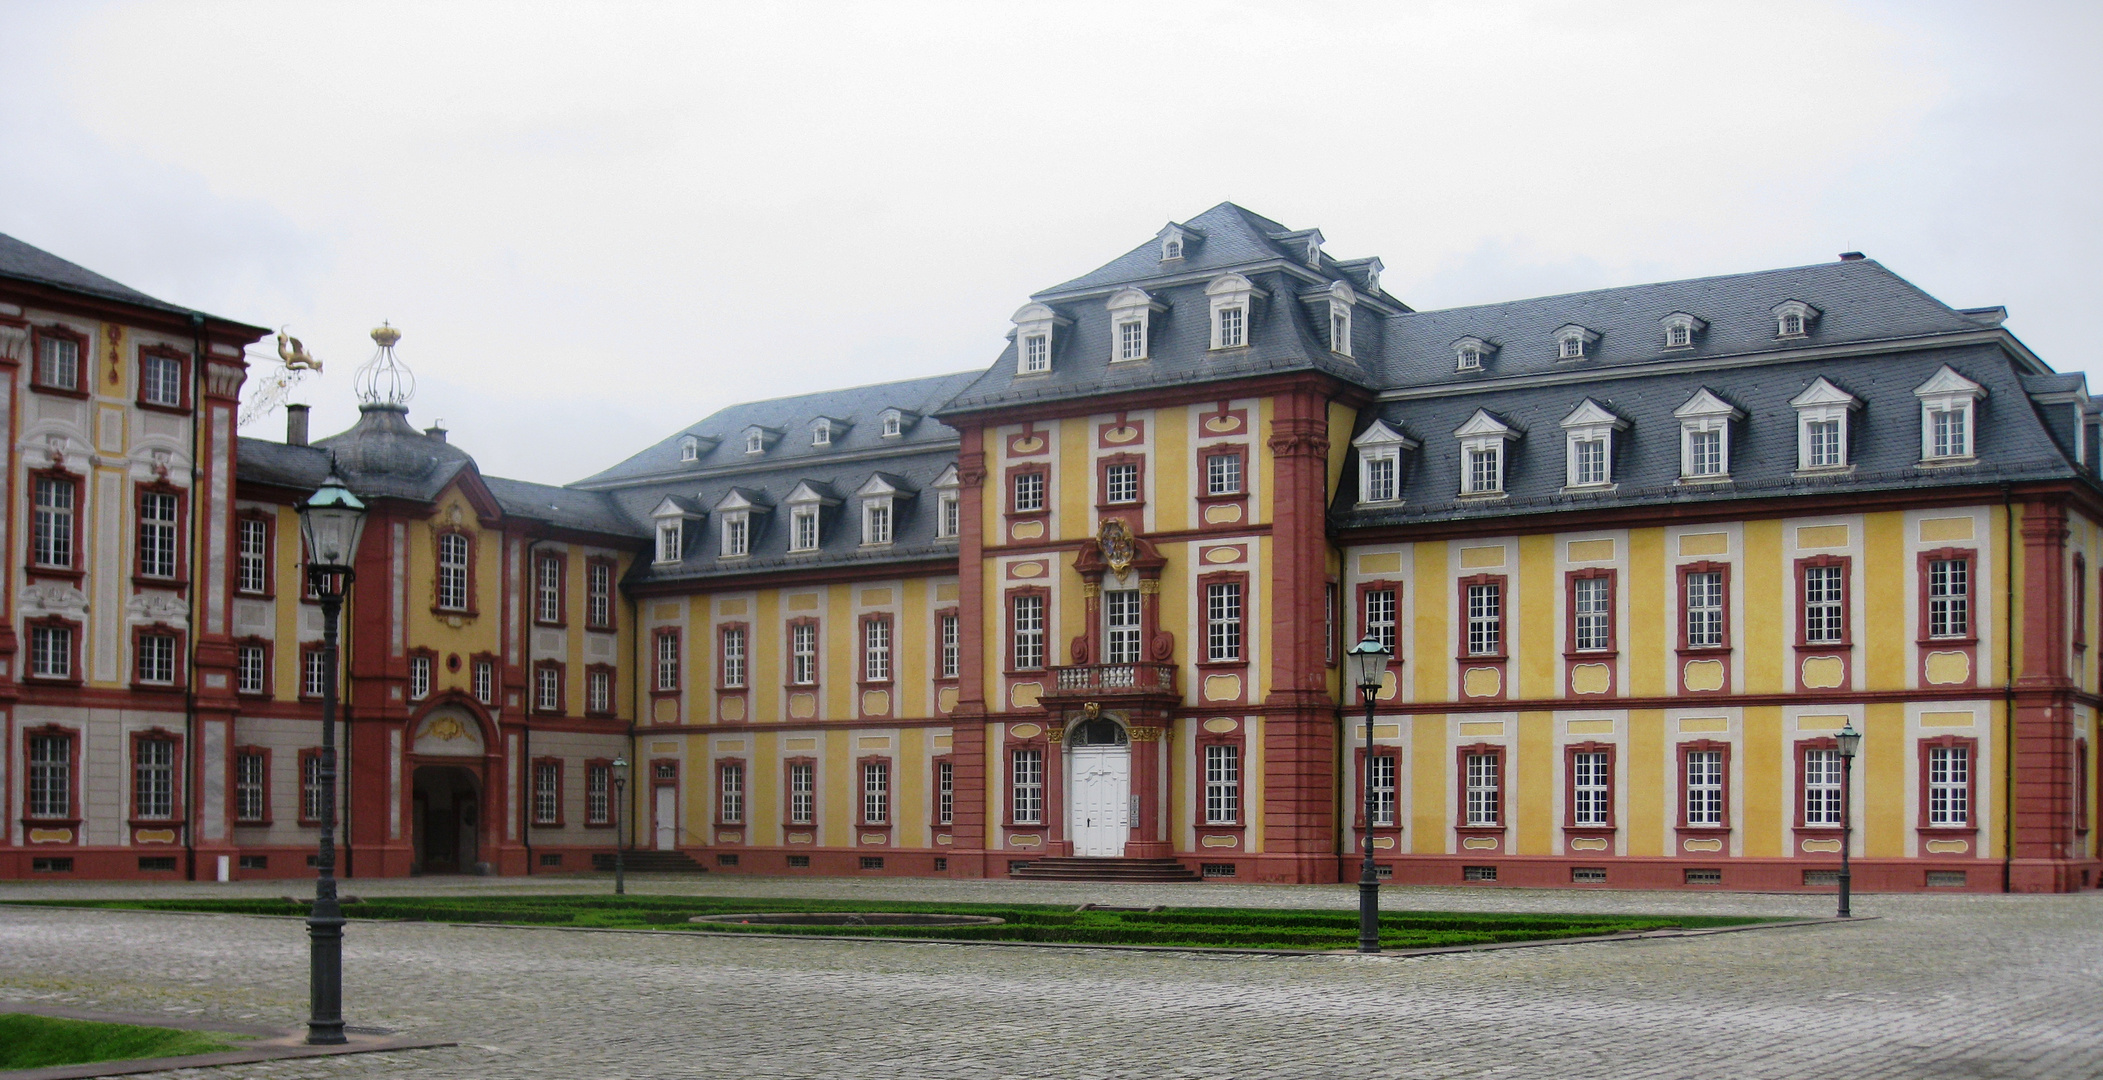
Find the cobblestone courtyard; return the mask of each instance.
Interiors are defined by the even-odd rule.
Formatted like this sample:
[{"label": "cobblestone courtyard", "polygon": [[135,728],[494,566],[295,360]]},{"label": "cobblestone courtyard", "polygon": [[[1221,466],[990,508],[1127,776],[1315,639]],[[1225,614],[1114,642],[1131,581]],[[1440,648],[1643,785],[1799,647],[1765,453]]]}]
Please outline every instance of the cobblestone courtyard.
[{"label": "cobblestone courtyard", "polygon": [[[782,940],[354,923],[347,933],[345,1010],[352,1023],[459,1041],[457,1048],[284,1062],[165,1074],[188,1077],[1527,1077],[1880,1078],[2103,1077],[2103,893],[2067,896],[1873,895],[1858,899],[1859,923],[1676,939],[1545,947],[1413,959],[1201,957],[1187,954]],[[306,1012],[305,928],[296,920],[0,907],[0,999],[294,1025]],[[1350,908],[1352,887],[1170,886],[717,877],[633,881],[633,892]],[[1386,888],[1387,909],[1830,914],[1828,896]],[[229,885],[2,884],[0,899],[299,893],[301,882]],[[347,882],[346,892],[369,896],[435,891],[602,892],[607,883],[567,878]]]}]

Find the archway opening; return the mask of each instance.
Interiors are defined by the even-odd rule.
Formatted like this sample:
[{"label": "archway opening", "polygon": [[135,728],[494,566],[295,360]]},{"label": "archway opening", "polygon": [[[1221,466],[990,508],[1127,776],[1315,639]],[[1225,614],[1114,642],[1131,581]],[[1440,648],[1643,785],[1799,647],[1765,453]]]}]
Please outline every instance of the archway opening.
[{"label": "archway opening", "polygon": [[412,818],[416,867],[420,873],[471,873],[481,859],[479,839],[482,814],[480,786],[474,774],[465,767],[426,765],[417,767],[413,775],[413,809]]}]

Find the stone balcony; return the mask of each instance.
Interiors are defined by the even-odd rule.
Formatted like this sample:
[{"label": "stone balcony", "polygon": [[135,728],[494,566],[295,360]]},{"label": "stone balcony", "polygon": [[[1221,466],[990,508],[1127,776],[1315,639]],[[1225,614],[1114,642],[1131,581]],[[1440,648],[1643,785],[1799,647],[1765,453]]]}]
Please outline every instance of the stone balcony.
[{"label": "stone balcony", "polygon": [[1177,664],[1140,662],[1094,664],[1054,667],[1050,684],[1040,698],[1047,703],[1065,703],[1082,701],[1174,704],[1182,698],[1178,687]]}]

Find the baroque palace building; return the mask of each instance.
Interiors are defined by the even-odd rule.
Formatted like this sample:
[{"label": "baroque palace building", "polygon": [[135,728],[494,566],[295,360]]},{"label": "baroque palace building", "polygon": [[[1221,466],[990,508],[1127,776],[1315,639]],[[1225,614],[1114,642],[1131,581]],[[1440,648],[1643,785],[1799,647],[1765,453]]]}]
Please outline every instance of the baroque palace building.
[{"label": "baroque palace building", "polygon": [[[12,459],[0,497],[12,557],[0,634],[1,787],[10,806],[0,876],[300,876],[315,840],[320,612],[301,595],[296,505],[333,468],[373,507],[346,616],[345,817],[350,875],[584,870],[620,843],[725,872],[1025,876],[1093,856],[1092,868],[1294,883],[1348,879],[1368,829],[1382,874],[1397,883],[1828,888],[1841,851],[1844,798],[1862,888],[2060,891],[2099,885],[2094,825],[2103,539],[2098,417],[2081,376],[2056,374],[2003,327],[2003,309],[1953,309],[1853,252],[1830,264],[1423,312],[1382,290],[1379,259],[1336,260],[1322,239],[1224,203],[1025,303],[990,369],[731,406],[584,480],[558,487],[484,476],[444,432],[408,423],[409,378],[383,326],[353,429],[311,443],[295,406],[284,442],[232,437],[244,348],[264,331],[162,303],[0,237],[0,344]],[[1370,724],[1338,661],[1364,635],[1395,650]],[[1833,736],[1850,724],[1864,736],[1847,786]],[[633,762],[620,800],[614,759]]]}]

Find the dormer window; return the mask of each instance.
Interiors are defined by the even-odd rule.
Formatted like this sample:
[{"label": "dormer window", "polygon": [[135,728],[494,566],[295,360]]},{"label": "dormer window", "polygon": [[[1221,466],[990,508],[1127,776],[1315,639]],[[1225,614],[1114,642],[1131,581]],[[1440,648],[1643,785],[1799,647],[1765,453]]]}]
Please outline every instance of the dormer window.
[{"label": "dormer window", "polygon": [[1496,345],[1484,339],[1468,336],[1457,340],[1452,344],[1456,351],[1456,371],[1477,371],[1483,368],[1492,354],[1496,351]]},{"label": "dormer window", "polygon": [[1242,348],[1248,345],[1252,304],[1264,294],[1241,274],[1227,274],[1213,281],[1207,289],[1211,321],[1211,350]]},{"label": "dormer window", "polygon": [[958,480],[956,466],[950,465],[934,483],[937,493],[936,537],[940,539],[956,539],[960,534],[961,518]]},{"label": "dormer window", "polygon": [[1270,238],[1278,242],[1288,250],[1297,253],[1310,268],[1319,268],[1324,238],[1318,229],[1307,229],[1275,233],[1270,234]]},{"label": "dormer window", "polygon": [[744,438],[744,452],[748,455],[755,455],[763,453],[773,445],[782,435],[782,430],[755,424],[745,429]]},{"label": "dormer window", "polygon": [[1144,360],[1148,358],[1150,314],[1167,309],[1144,291],[1136,288],[1126,288],[1112,296],[1106,306],[1110,313],[1113,329],[1110,361],[1115,362]]},{"label": "dormer window", "polygon": [[893,500],[889,497],[866,499],[863,504],[863,544],[867,546],[888,545],[892,543],[893,531]]},{"label": "dormer window", "polygon": [[1059,315],[1048,306],[1040,303],[1031,303],[1018,310],[1012,317],[1016,330],[1018,374],[1028,375],[1050,372],[1052,363],[1053,337],[1058,327],[1071,325],[1071,321]]},{"label": "dormer window", "polygon": [[1172,222],[1157,234],[1161,242],[1161,261],[1166,262],[1182,260],[1201,238],[1203,234]]},{"label": "dormer window", "polygon": [[700,455],[700,443],[696,437],[689,435],[682,439],[680,445],[681,462],[690,462],[697,461]]},{"label": "dormer window", "polygon": [[1821,471],[1845,469],[1850,465],[1849,446],[1849,415],[1861,407],[1860,400],[1823,378],[1819,377],[1791,402],[1799,416],[1799,471]]},{"label": "dormer window", "polygon": [[1404,451],[1414,451],[1419,444],[1381,420],[1375,420],[1370,427],[1351,441],[1359,456],[1359,501],[1361,505],[1391,504],[1401,501],[1401,457]]},{"label": "dormer window", "polygon": [[1792,299],[1772,307],[1771,312],[1777,319],[1777,338],[1796,338],[1808,336],[1813,325],[1821,313],[1818,309],[1804,302]]},{"label": "dormer window", "polygon": [[1744,417],[1743,411],[1703,388],[1673,413],[1681,421],[1682,482],[1711,482],[1729,480],[1731,423]]},{"label": "dormer window", "polygon": [[880,414],[880,436],[887,439],[901,437],[909,426],[918,420],[918,414],[893,407],[885,410]]},{"label": "dormer window", "polygon": [[735,558],[750,555],[750,520],[749,511],[730,511],[722,514],[720,557]]},{"label": "dormer window", "polygon": [[895,438],[902,434],[899,417],[895,412],[885,414],[882,418],[882,427],[881,436],[885,438]]},{"label": "dormer window", "polygon": [[1183,257],[1184,240],[1178,235],[1172,235],[1163,241],[1162,261],[1178,260]]},{"label": "dormer window", "polygon": [[813,423],[812,430],[812,445],[819,447],[830,446],[832,439],[832,426],[828,419],[820,418]]},{"label": "dormer window", "polygon": [[1665,347],[1669,349],[1683,349],[1692,347],[1697,336],[1706,329],[1707,323],[1698,317],[1684,312],[1674,312],[1664,317],[1661,322],[1665,330]]},{"label": "dormer window", "polygon": [[1975,401],[1986,396],[1986,389],[1945,365],[1915,391],[1922,404],[1922,461],[1927,462],[1967,462],[1975,456]]},{"label": "dormer window", "polygon": [[790,551],[795,552],[817,551],[820,542],[819,507],[815,505],[802,505],[791,508],[791,534]]},{"label": "dormer window", "polygon": [[1327,300],[1330,328],[1329,346],[1331,351],[1346,357],[1352,356],[1352,318],[1356,300],[1356,292],[1347,281],[1337,280],[1321,293]]},{"label": "dormer window", "polygon": [[1558,344],[1558,358],[1567,360],[1572,359],[1583,359],[1590,355],[1592,345],[1598,341],[1600,334],[1577,324],[1568,324],[1555,331],[1555,338]]},{"label": "dormer window", "polygon": [[676,563],[681,561],[683,549],[683,522],[677,518],[658,522],[656,530],[656,562],[660,564]]},{"label": "dormer window", "polygon": [[1460,494],[1466,496],[1500,495],[1505,491],[1505,454],[1506,444],[1519,438],[1520,432],[1486,410],[1478,409],[1470,419],[1454,432],[1460,441],[1461,457]]},{"label": "dormer window", "polygon": [[1612,466],[1614,433],[1628,428],[1629,422],[1588,397],[1560,423],[1566,433],[1566,487],[1571,488],[1609,488],[1613,485]]}]

